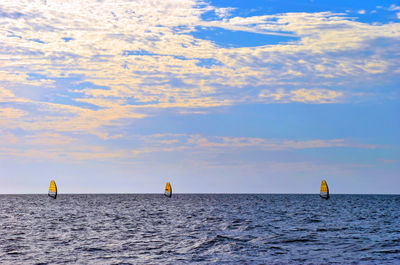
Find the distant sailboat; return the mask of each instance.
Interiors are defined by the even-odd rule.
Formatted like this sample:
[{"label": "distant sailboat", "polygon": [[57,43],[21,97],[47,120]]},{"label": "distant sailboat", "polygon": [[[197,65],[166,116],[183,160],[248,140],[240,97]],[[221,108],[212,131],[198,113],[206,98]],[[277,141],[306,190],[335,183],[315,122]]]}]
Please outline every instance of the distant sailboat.
[{"label": "distant sailboat", "polygon": [[166,184],[165,191],[164,195],[168,197],[171,197],[172,195],[172,188],[170,182],[167,182]]},{"label": "distant sailboat", "polygon": [[54,180],[51,180],[49,189],[48,193],[48,197],[49,196],[53,198],[56,199],[57,195],[57,188],[56,184]]},{"label": "distant sailboat", "polygon": [[329,197],[329,189],[326,181],[324,180],[322,180],[321,185],[320,193],[320,197],[325,199],[329,199],[330,195]]}]

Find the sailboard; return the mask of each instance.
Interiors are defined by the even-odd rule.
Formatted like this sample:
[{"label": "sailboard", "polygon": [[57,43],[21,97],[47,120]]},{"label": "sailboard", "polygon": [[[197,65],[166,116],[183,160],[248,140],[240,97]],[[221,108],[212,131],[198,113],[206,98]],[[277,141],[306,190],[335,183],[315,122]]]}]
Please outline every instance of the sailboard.
[{"label": "sailboard", "polygon": [[53,198],[56,199],[57,195],[57,188],[56,184],[54,180],[51,180],[49,189],[48,193],[48,197],[49,196]]},{"label": "sailboard", "polygon": [[329,199],[329,189],[326,181],[324,180],[322,180],[321,184],[320,193],[320,197],[325,199]]},{"label": "sailboard", "polygon": [[168,197],[171,197],[172,195],[172,188],[170,182],[167,182],[166,184],[165,191],[164,195]]}]

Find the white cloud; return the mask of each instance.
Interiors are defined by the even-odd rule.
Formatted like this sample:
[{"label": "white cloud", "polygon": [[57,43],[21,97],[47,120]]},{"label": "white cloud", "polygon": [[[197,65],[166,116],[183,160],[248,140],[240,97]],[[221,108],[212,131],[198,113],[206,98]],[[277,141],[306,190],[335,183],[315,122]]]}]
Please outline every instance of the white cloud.
[{"label": "white cloud", "polygon": [[225,18],[231,15],[231,12],[235,10],[235,8],[231,8],[229,7],[227,8],[216,8],[215,11],[216,15],[220,18]]},{"label": "white cloud", "polygon": [[394,4],[393,4],[387,9],[391,11],[396,11],[400,10],[400,6],[398,6]]}]

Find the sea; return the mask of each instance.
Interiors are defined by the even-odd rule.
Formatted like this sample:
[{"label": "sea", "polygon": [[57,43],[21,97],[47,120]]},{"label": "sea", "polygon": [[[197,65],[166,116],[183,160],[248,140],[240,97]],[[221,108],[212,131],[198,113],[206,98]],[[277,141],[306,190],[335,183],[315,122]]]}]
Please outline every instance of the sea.
[{"label": "sea", "polygon": [[317,194],[174,194],[171,199],[161,194],[60,194],[55,200],[45,195],[0,195],[0,264],[400,264],[400,195],[331,195],[330,200],[324,200]]}]

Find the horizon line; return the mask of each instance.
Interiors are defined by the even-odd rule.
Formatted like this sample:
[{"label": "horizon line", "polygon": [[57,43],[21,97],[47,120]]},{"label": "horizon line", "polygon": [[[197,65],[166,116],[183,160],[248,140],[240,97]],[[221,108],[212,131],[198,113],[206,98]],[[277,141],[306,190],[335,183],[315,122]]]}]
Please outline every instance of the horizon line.
[{"label": "horizon line", "polygon": [[[175,195],[319,195],[319,193],[251,193],[253,192],[247,193],[230,193],[226,192],[218,193],[204,193],[201,192],[197,193],[172,193]],[[58,193],[57,196],[62,195],[154,195],[158,194],[161,195],[165,195],[162,192],[158,193],[151,192],[135,193],[112,192],[108,193]],[[392,193],[334,193],[329,195],[400,195],[400,193],[396,194]],[[47,195],[47,193],[0,193],[0,197],[2,195]]]}]

